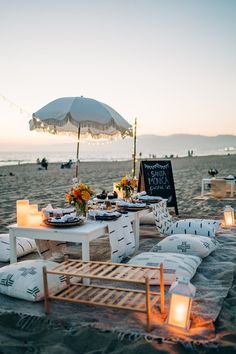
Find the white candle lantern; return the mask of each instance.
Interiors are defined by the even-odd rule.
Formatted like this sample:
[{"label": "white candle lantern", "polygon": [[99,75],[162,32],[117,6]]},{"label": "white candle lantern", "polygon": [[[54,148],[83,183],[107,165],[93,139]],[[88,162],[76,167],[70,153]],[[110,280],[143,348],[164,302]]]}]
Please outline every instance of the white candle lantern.
[{"label": "white candle lantern", "polygon": [[224,222],[225,226],[234,226],[235,223],[234,218],[234,209],[230,206],[225,206],[224,211]]},{"label": "white candle lantern", "polygon": [[17,221],[18,226],[26,226],[28,221],[29,205],[29,200],[17,200],[16,203]]},{"label": "white candle lantern", "polygon": [[172,284],[171,288],[169,290],[170,294],[170,307],[167,322],[168,325],[180,328],[185,330],[189,330],[190,326],[190,316],[192,304],[192,300],[194,297],[196,292],[196,288],[190,283],[188,279],[182,278]]}]

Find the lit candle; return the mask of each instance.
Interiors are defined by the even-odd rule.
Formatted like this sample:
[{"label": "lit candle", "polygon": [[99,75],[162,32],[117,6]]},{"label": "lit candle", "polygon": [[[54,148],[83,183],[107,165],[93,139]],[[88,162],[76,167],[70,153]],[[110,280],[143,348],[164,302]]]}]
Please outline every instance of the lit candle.
[{"label": "lit candle", "polygon": [[28,216],[28,221],[27,226],[32,227],[36,226],[40,226],[40,225],[42,221],[42,216],[41,212],[37,212],[33,213],[31,212]]},{"label": "lit candle", "polygon": [[33,213],[37,213],[38,211],[38,205],[36,204],[30,204],[29,207],[30,207],[30,211],[28,212]]},{"label": "lit candle", "polygon": [[29,209],[29,200],[17,200],[16,204],[17,216],[17,222],[18,226],[26,226],[27,224]]}]

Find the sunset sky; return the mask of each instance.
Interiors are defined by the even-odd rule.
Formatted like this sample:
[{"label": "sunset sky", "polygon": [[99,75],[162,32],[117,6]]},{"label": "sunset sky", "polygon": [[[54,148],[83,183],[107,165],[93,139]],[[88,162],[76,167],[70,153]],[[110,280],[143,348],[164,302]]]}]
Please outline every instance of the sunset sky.
[{"label": "sunset sky", "polygon": [[[0,33],[1,39],[0,80],[0,145],[17,144],[42,144],[68,141],[68,139],[29,131],[28,122],[32,113],[56,98],[68,96],[83,96],[93,98],[108,104],[116,110],[132,124],[136,116],[138,120],[138,134],[148,134],[167,135],[177,133],[204,134],[205,135],[236,134],[236,0],[230,0],[46,0],[16,0],[6,1],[0,0]],[[2,95],[8,99],[1,99]]]}]

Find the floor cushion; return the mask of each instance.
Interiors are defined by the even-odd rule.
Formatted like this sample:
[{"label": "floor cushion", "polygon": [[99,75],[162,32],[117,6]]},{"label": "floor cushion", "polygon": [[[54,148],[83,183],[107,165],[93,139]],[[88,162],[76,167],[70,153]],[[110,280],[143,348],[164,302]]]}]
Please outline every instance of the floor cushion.
[{"label": "floor cushion", "polygon": [[[45,260],[27,260],[24,261],[5,266],[0,269],[0,293],[13,297],[35,302],[35,301],[39,301],[44,299],[43,275],[42,271],[43,265],[50,269],[54,267],[59,263]],[[65,277],[60,275],[54,275],[50,274],[48,277],[48,281],[49,293],[61,289],[65,284]]]},{"label": "floor cushion", "polygon": [[151,252],[156,252],[161,253],[166,252],[173,253],[177,253],[190,255],[197,256],[201,258],[205,258],[206,257],[217,248],[219,244],[217,239],[198,235],[186,234],[174,234],[176,235],[169,236],[152,247]]},{"label": "floor cushion", "polygon": [[151,212],[146,215],[140,217],[140,225],[155,225],[155,220],[153,212]]},{"label": "floor cushion", "polygon": [[181,220],[177,221],[172,225],[169,227],[167,235],[178,234],[191,234],[200,235],[208,237],[215,237],[215,234],[219,228],[220,224],[219,222],[214,220],[200,219],[184,219],[186,220]]},{"label": "floor cushion", "polygon": [[[202,261],[200,257],[180,254],[169,253],[144,252],[132,258],[128,263],[128,264],[148,266],[158,266],[163,262],[164,272],[164,284],[169,285],[175,281],[179,279],[179,277],[184,277],[190,280],[194,275],[199,265]],[[159,278],[157,279],[151,279],[150,282],[151,284],[155,284],[159,282]]]},{"label": "floor cushion", "polygon": [[[32,252],[38,251],[37,250],[35,240],[27,238],[20,237],[16,238],[17,257],[21,257]],[[9,234],[0,234],[0,262],[9,262],[10,258],[10,247]]]}]

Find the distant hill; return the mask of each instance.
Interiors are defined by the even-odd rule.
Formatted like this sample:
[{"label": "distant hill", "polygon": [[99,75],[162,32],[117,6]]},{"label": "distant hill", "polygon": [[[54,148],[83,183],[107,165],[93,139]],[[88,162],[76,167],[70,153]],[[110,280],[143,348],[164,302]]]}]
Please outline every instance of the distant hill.
[{"label": "distant hill", "polygon": [[[153,154],[157,157],[170,156],[170,155],[187,156],[188,152],[192,150],[194,155],[224,154],[229,153],[236,153],[236,135],[230,135],[206,136],[201,135],[179,134],[168,135],[170,136],[146,135],[141,135],[137,137],[137,156],[141,152],[143,158],[148,157]],[[80,149],[80,155],[82,159],[91,156],[95,156],[102,157],[106,155],[112,156],[115,158],[130,158],[132,155],[133,138],[125,138],[127,139],[113,141],[108,144],[103,144],[99,141],[88,144],[87,142],[82,143]],[[68,144],[62,144],[30,146],[0,146],[0,151],[38,151],[73,152],[75,155],[76,147],[76,141]]]},{"label": "distant hill", "polygon": [[167,136],[143,135],[138,138],[138,148],[144,155],[149,154],[155,154],[158,156],[174,154],[175,155],[186,156],[189,150],[193,150],[194,155],[199,155],[223,153],[223,152],[227,153],[227,150],[236,152],[236,136],[232,135],[205,136],[201,135],[179,134],[175,134]]}]

